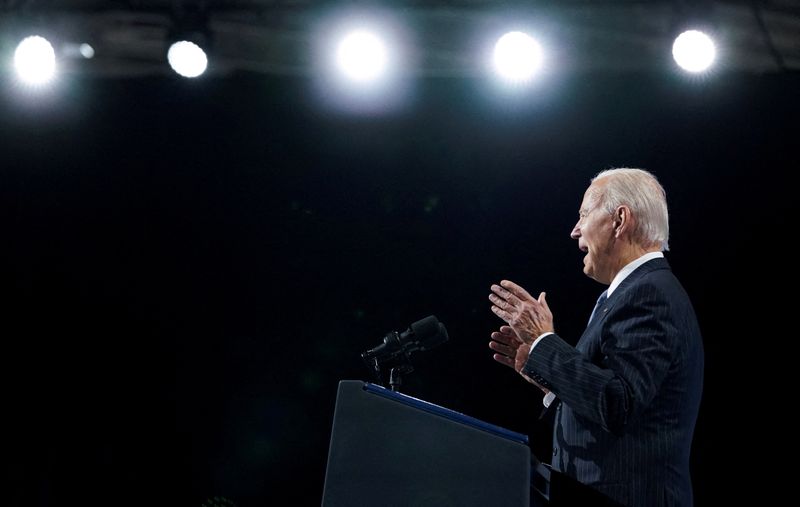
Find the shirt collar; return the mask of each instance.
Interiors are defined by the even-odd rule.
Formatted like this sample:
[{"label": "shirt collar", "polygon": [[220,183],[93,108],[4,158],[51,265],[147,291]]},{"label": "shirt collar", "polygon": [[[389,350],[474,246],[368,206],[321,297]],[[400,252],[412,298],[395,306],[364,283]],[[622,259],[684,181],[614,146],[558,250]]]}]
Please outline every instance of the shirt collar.
[{"label": "shirt collar", "polygon": [[664,258],[663,252],[650,252],[643,255],[631,262],[621,269],[612,281],[607,290],[607,297],[610,297],[613,292],[620,284],[627,277],[635,270],[644,263],[656,258]]}]

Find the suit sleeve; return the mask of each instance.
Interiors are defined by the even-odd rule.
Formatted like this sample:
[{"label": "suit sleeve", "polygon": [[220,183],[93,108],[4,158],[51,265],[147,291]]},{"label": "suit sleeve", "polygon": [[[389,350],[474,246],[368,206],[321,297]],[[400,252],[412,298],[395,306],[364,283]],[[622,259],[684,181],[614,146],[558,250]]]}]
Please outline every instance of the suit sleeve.
[{"label": "suit sleeve", "polygon": [[624,433],[626,425],[646,408],[657,392],[677,353],[678,333],[667,299],[655,285],[641,284],[625,294],[625,300],[615,304],[600,326],[600,351],[591,359],[556,335],[549,335],[541,340],[529,357],[523,371],[553,392],[577,414],[599,424],[604,430],[619,435]]}]

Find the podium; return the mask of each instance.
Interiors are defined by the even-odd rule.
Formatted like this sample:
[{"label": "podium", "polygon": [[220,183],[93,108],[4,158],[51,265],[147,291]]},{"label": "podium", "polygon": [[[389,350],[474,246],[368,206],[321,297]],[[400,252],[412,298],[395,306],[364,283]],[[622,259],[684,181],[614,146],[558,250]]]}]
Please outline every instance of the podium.
[{"label": "podium", "polygon": [[333,422],[322,503],[323,507],[349,507],[392,506],[435,507],[457,506],[530,507],[531,453],[528,444],[528,437],[445,408],[362,381],[340,381]]}]

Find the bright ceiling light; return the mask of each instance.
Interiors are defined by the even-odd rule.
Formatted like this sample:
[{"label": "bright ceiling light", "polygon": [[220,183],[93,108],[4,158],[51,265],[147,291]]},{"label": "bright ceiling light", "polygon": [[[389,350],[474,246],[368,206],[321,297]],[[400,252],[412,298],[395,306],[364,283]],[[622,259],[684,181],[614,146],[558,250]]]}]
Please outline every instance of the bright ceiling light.
[{"label": "bright ceiling light", "polygon": [[90,44],[86,43],[82,43],[79,47],[79,51],[82,57],[86,59],[90,59],[94,57],[95,53],[94,48]]},{"label": "bright ceiling light", "polygon": [[344,75],[353,81],[364,83],[374,82],[385,74],[388,60],[387,51],[383,41],[372,33],[362,30],[358,30],[350,33],[343,38],[337,47],[336,58],[337,67]]},{"label": "bright ceiling light", "polygon": [[515,31],[504,34],[497,42],[494,49],[494,61],[495,69],[502,78],[512,83],[520,83],[529,81],[540,68],[542,64],[543,58],[541,46],[530,36],[522,32]]},{"label": "bright ceiling light", "polygon": [[16,48],[14,56],[14,65],[19,79],[26,84],[39,85],[46,83],[53,78],[56,70],[56,65],[55,52],[51,43],[46,39],[40,36],[29,36],[22,40]]},{"label": "bright ceiling light", "polygon": [[207,68],[208,62],[206,54],[202,48],[193,42],[182,40],[172,44],[168,50],[167,59],[172,69],[181,76],[189,78],[194,78],[203,74]]},{"label": "bright ceiling light", "polygon": [[716,55],[715,45],[710,37],[704,33],[696,30],[690,30],[682,33],[675,39],[672,50],[673,57],[678,65],[688,72],[697,73],[707,70],[714,62]]}]

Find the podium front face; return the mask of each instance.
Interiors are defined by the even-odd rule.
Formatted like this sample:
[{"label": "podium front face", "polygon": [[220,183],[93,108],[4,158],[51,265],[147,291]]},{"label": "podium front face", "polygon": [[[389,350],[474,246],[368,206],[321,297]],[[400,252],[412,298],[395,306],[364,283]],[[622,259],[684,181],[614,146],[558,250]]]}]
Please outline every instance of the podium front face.
[{"label": "podium front face", "polygon": [[443,507],[448,506],[529,506],[530,470],[531,457],[527,437],[432,404],[359,381],[340,381],[337,398],[322,503],[324,507],[371,506]]}]

